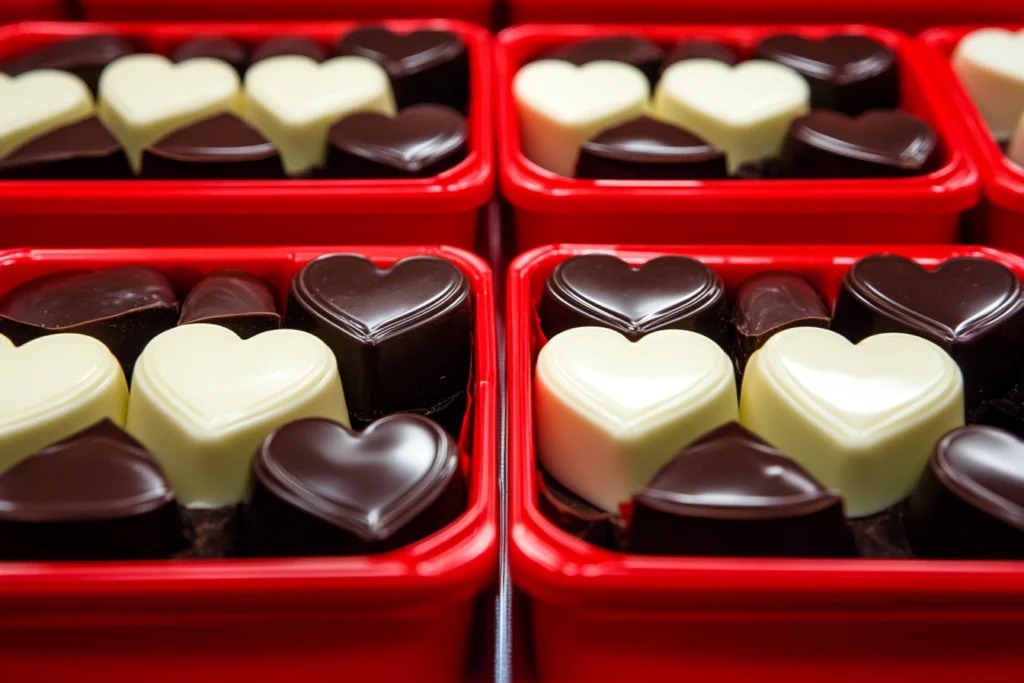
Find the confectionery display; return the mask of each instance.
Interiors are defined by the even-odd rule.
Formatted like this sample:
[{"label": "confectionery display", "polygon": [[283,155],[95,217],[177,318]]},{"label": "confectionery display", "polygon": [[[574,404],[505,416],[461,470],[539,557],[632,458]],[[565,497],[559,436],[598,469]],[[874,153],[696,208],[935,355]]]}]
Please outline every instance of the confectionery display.
[{"label": "confectionery display", "polygon": [[105,35],[59,40],[0,62],[0,97],[5,103],[5,115],[0,123],[0,179],[21,180],[240,180],[428,178],[457,166],[470,155],[466,118],[469,103],[470,55],[460,36],[445,30],[422,30],[400,35],[381,27],[359,27],[340,37],[334,46],[300,35],[272,37],[253,44],[224,35],[199,36],[169,47],[169,56],[149,52],[145,44]]}]

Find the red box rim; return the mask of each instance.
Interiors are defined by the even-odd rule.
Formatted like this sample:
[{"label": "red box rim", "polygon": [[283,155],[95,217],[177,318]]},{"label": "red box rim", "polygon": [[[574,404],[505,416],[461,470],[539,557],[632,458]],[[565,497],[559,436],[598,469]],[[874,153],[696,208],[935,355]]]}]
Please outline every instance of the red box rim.
[{"label": "red box rim", "polygon": [[[102,212],[199,213],[350,213],[386,210],[392,213],[424,212],[451,213],[478,209],[492,197],[494,180],[493,119],[490,34],[482,28],[465,22],[438,19],[371,22],[402,33],[420,29],[450,30],[461,37],[470,52],[470,101],[469,120],[470,155],[461,164],[433,178],[401,180],[192,180],[0,181],[0,202],[8,214]],[[304,35],[329,41],[368,21],[326,22],[180,23],[92,23],[28,22],[0,28],[0,57],[5,57],[33,38],[56,39],[108,33],[142,36],[158,50],[194,37],[216,35],[252,41],[275,36]]]},{"label": "red box rim", "polygon": [[[495,75],[499,132],[499,172],[502,193],[517,207],[560,214],[585,205],[588,211],[621,210],[627,200],[631,212],[648,213],[678,210],[682,199],[688,212],[784,211],[820,212],[958,212],[976,205],[980,192],[977,169],[968,153],[964,132],[941,112],[943,103],[918,56],[914,40],[901,33],[865,25],[763,26],[714,26],[548,25],[534,24],[505,29],[496,38]],[[939,170],[926,176],[906,179],[693,181],[602,181],[567,179],[547,171],[526,160],[520,149],[518,119],[510,85],[520,64],[512,55],[525,43],[530,44],[552,38],[560,42],[605,36],[642,35],[659,42],[689,38],[738,39],[750,44],[775,33],[795,33],[814,39],[843,32],[871,37],[899,51],[904,75],[919,83],[924,106],[932,112],[937,131],[943,141],[949,161]]]},{"label": "red box rim", "polygon": [[952,110],[958,112],[976,151],[978,165],[986,195],[993,203],[1015,211],[1024,211],[1024,169],[1010,161],[994,139],[980,113],[954,71],[950,61],[951,54],[956,45],[969,33],[984,28],[999,28],[1014,31],[1024,28],[1020,25],[986,25],[934,28],[921,34],[919,40],[932,63],[932,73],[938,75],[937,82],[941,85],[952,105]]},{"label": "red box rim", "polygon": [[457,248],[420,246],[382,247],[283,247],[103,249],[31,249],[0,251],[0,268],[24,260],[66,263],[71,268],[88,261],[110,264],[144,263],[159,268],[172,264],[228,264],[251,259],[288,260],[338,252],[360,253],[378,263],[388,263],[414,255],[433,255],[448,260],[461,269],[470,280],[475,299],[474,342],[474,424],[469,504],[466,511],[453,523],[428,538],[395,551],[369,556],[272,559],[178,560],[78,563],[28,563],[0,562],[0,602],[6,616],[39,614],[44,604],[53,605],[63,614],[100,605],[106,610],[137,606],[139,600],[172,608],[184,598],[202,598],[203,608],[243,603],[269,609],[281,604],[317,607],[357,606],[407,608],[471,597],[483,589],[496,566],[497,536],[496,468],[497,464],[497,361],[495,305],[491,268],[480,258]]},{"label": "red box rim", "polygon": [[849,263],[882,250],[915,258],[942,261],[957,256],[983,256],[1005,264],[1024,278],[1024,257],[985,247],[959,246],[638,246],[550,245],[524,253],[514,260],[509,270],[507,310],[509,413],[509,555],[514,581],[533,596],[557,604],[624,609],[698,609],[712,605],[751,610],[759,608],[825,609],[827,605],[905,607],[927,603],[952,609],[982,606],[1019,610],[1024,602],[1024,565],[1018,562],[858,559],[755,559],[639,556],[603,550],[562,531],[539,511],[536,495],[532,397],[533,374],[531,281],[538,269],[584,252],[612,253],[627,260],[644,261],[662,254],[682,254],[713,264],[729,260],[770,263],[772,257],[818,258],[824,264]]}]

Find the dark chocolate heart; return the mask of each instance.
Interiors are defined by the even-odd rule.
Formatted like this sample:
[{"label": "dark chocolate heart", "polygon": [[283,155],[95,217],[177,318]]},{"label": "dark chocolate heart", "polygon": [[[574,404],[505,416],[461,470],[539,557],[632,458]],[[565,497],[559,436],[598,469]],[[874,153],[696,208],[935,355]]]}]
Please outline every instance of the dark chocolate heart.
[{"label": "dark chocolate heart", "polygon": [[120,143],[116,140],[96,117],[90,117],[81,121],[56,129],[30,141],[0,160],[0,179],[71,180],[128,179],[133,176],[127,157]]},{"label": "dark chocolate heart", "polygon": [[4,62],[1,70],[11,76],[16,76],[25,72],[41,69],[55,69],[69,72],[81,78],[95,95],[98,90],[98,84],[101,73],[106,66],[117,59],[136,53],[136,48],[122,37],[113,35],[92,35],[56,41]]},{"label": "dark chocolate heart", "polygon": [[639,117],[605,130],[582,146],[575,174],[576,178],[599,179],[689,180],[698,179],[727,179],[725,153],[697,136],[669,123],[646,117]]},{"label": "dark chocolate heart", "polygon": [[939,168],[942,162],[940,145],[936,133],[928,123],[917,117],[902,111],[871,111],[855,119],[836,112],[819,110],[793,121],[777,165],[779,173],[786,177],[813,178],[852,178],[907,177],[927,174]]},{"label": "dark chocolate heart", "polygon": [[700,261],[680,256],[662,256],[635,268],[614,256],[605,254],[585,254],[560,263],[547,280],[539,311],[543,331],[549,338],[563,331],[577,327],[595,325],[616,330],[634,341],[656,330],[667,329],[693,330],[709,337],[728,350],[728,311],[724,286],[717,274]]},{"label": "dark chocolate heart", "polygon": [[272,433],[257,452],[252,465],[252,495],[246,512],[247,544],[256,543],[257,554],[287,554],[291,551],[316,554],[354,554],[395,548],[433,533],[454,520],[464,507],[464,488],[456,444],[440,427],[428,419],[413,415],[394,415],[376,421],[359,434],[327,419],[306,419],[290,423]]},{"label": "dark chocolate heart", "polygon": [[461,163],[469,153],[465,119],[456,111],[443,105],[423,104],[406,108],[393,117],[372,113],[358,113],[342,119],[332,127],[329,133],[330,146],[328,168],[332,175],[348,178],[409,178],[432,177]]},{"label": "dark chocolate heart", "polygon": [[248,53],[244,45],[234,39],[221,36],[209,36],[192,39],[178,46],[171,55],[171,60],[176,63],[197,58],[211,58],[226,62],[236,70],[240,76],[244,74],[248,64]]},{"label": "dark chocolate heart", "polygon": [[854,554],[853,538],[845,524],[842,497],[821,485],[805,469],[735,422],[709,432],[666,464],[635,497],[627,544],[628,551],[650,554],[674,554],[768,556],[846,556]]},{"label": "dark chocolate heart", "polygon": [[141,173],[144,179],[283,179],[285,175],[277,149],[261,133],[244,121],[231,114],[223,113],[179,128],[144,150]]},{"label": "dark chocolate heart", "polygon": [[419,30],[404,34],[397,34],[384,27],[366,27],[353,30],[339,41],[336,52],[339,56],[361,56],[375,61],[385,69],[390,77],[398,108],[402,109],[410,105],[429,102],[447,105],[459,111],[464,111],[468,103],[469,73],[469,58],[466,46],[457,34],[442,30]]},{"label": "dark chocolate heart", "polygon": [[324,62],[327,58],[327,52],[318,42],[310,38],[302,36],[282,36],[269,39],[254,48],[250,57],[250,64],[254,65],[267,59],[280,56],[304,56],[317,62]]},{"label": "dark chocolate heart", "polygon": [[796,70],[808,80],[811,90],[811,108],[833,109],[851,115],[857,115],[872,109],[896,109],[900,102],[900,74],[895,55],[888,47],[870,38],[854,35],[835,35],[822,40],[813,40],[795,35],[776,35],[765,39],[758,46],[755,57],[775,61]]},{"label": "dark chocolate heart", "polygon": [[201,323],[218,324],[232,330],[242,338],[246,339],[262,332],[279,328],[280,321],[273,295],[268,285],[259,278],[238,270],[222,270],[210,274],[193,287],[183,303],[178,324]]},{"label": "dark chocolate heart", "polygon": [[652,86],[657,82],[664,54],[661,48],[649,39],[637,36],[612,36],[575,42],[559,48],[547,54],[544,58],[564,60],[577,65],[583,65],[591,62],[605,60],[622,62],[637,67],[647,76]]}]

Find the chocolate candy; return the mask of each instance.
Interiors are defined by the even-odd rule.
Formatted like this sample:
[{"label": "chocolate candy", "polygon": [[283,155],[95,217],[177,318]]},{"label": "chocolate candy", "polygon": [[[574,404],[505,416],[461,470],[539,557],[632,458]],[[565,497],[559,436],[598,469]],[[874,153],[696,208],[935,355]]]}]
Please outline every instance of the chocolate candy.
[{"label": "chocolate candy", "polygon": [[901,256],[884,254],[867,257],[854,264],[844,280],[835,309],[832,328],[855,342],[871,335],[887,332],[905,332],[926,338],[943,348],[958,362],[964,378],[966,403],[969,410],[986,400],[1001,397],[1018,377],[1021,367],[1021,346],[1024,341],[1024,303],[1021,292],[1021,283],[1014,273],[1000,264],[981,258],[958,258],[949,260],[930,271]]},{"label": "chocolate candy", "polygon": [[1024,439],[1024,397],[1019,390],[1014,390],[1004,397],[983,402],[970,416],[968,422],[998,428]]},{"label": "chocolate candy", "polygon": [[738,64],[740,60],[739,55],[728,45],[712,40],[686,40],[681,42],[668,54],[662,65],[663,70],[677,62],[692,59],[708,59],[734,65]]},{"label": "chocolate candy", "polygon": [[176,130],[143,151],[141,176],[146,179],[283,179],[285,175],[277,149],[252,126],[231,114],[223,113]]},{"label": "chocolate candy", "polygon": [[920,176],[936,170],[942,165],[942,156],[938,138],[930,125],[922,119],[901,111],[871,111],[857,118],[849,118],[839,113],[820,110],[793,121],[777,164],[777,170],[782,177],[797,178],[885,178]]},{"label": "chocolate candy", "polygon": [[31,456],[0,475],[0,558],[7,560],[38,561],[57,560],[117,560],[166,558],[190,546],[190,535],[166,478],[157,463],[144,447],[110,421],[103,420]]},{"label": "chocolate candy", "polygon": [[354,30],[342,38],[337,45],[336,54],[340,56],[359,56],[374,60],[388,72],[399,110],[414,104],[427,103],[443,104],[459,111],[466,111],[469,99],[469,56],[466,46],[456,34],[441,30],[419,30],[404,34],[397,34],[384,27],[368,27]]},{"label": "chocolate candy", "polygon": [[350,555],[384,552],[418,541],[454,521],[466,507],[466,486],[454,440],[432,421],[416,415],[393,415],[377,421],[358,434],[333,421],[322,419],[299,420],[279,428],[267,438],[254,457],[249,501],[241,521],[240,542],[243,554],[261,556]]},{"label": "chocolate candy", "polygon": [[423,104],[406,108],[393,117],[367,112],[347,116],[334,125],[329,132],[328,170],[332,176],[347,178],[419,178],[435,176],[461,163],[468,154],[466,120],[456,111],[443,105]]},{"label": "chocolate candy", "polygon": [[126,179],[132,177],[132,172],[122,146],[107,130],[97,118],[90,117],[81,121],[64,126],[38,137],[18,148],[0,161],[0,179],[56,180],[61,179],[85,180],[106,179]]},{"label": "chocolate candy", "polygon": [[833,109],[851,116],[856,116],[872,109],[894,109],[900,106],[900,72],[894,53],[886,46],[870,38],[853,35],[836,35],[820,41],[793,35],[777,35],[764,39],[758,47],[754,57],[778,62],[795,70],[806,78],[811,88],[811,104],[813,108]]},{"label": "chocolate candy", "polygon": [[158,270],[144,266],[126,266],[94,271],[71,271],[38,278],[11,290],[0,301],[0,333],[18,345],[47,334],[72,332],[91,336],[104,343],[116,357],[129,379],[139,354],[151,339],[163,331],[175,326],[178,318],[177,298],[169,282]]},{"label": "chocolate candy", "polygon": [[118,36],[110,35],[95,35],[57,41],[5,62],[1,70],[11,76],[38,69],[55,69],[72,73],[82,79],[94,94],[98,92],[98,84],[101,72],[110,63],[124,56],[133,54],[137,51],[129,42]]},{"label": "chocolate candy", "polygon": [[725,153],[696,136],[671,124],[646,117],[640,117],[605,130],[593,139],[584,143],[581,149],[575,173],[576,178],[598,179],[655,180],[726,179],[727,175]]},{"label": "chocolate candy", "polygon": [[292,55],[304,56],[321,63],[327,59],[327,52],[321,45],[312,39],[300,36],[286,36],[270,39],[258,45],[252,52],[250,58],[250,65],[254,65],[264,60],[279,56]]},{"label": "chocolate candy", "polygon": [[210,274],[193,287],[183,303],[178,324],[201,323],[216,324],[231,330],[244,340],[260,333],[280,327],[280,317],[277,312],[273,293],[264,281],[247,273],[236,270],[222,270]]},{"label": "chocolate candy", "polygon": [[621,517],[596,507],[571,491],[560,483],[546,471],[540,470],[537,477],[538,495],[538,505],[542,513],[550,520],[568,533],[597,546],[612,550],[618,550],[621,546],[624,523]]},{"label": "chocolate candy", "polygon": [[635,496],[633,516],[628,528],[626,550],[641,554],[732,556],[800,557],[848,557],[856,554],[853,538],[845,523],[842,498],[822,485],[796,463],[734,421],[716,429],[688,446],[656,473],[648,485]]},{"label": "chocolate candy", "polygon": [[1024,113],[1024,76],[1016,66],[1020,61],[1022,32],[996,28],[983,28],[968,33],[957,43],[950,60],[953,69],[996,140],[1001,143],[1009,140]]},{"label": "chocolate candy", "polygon": [[218,36],[195,38],[177,47],[171,55],[171,60],[176,63],[196,58],[209,58],[216,59],[226,62],[236,69],[241,77],[244,73],[248,64],[248,54],[246,48],[239,42],[230,38]]},{"label": "chocolate candy", "polygon": [[668,329],[691,330],[709,337],[725,350],[729,348],[729,316],[724,285],[716,273],[699,261],[681,256],[664,256],[635,267],[609,254],[586,254],[569,259],[560,264],[547,279],[539,310],[542,330],[549,339],[563,331],[581,326],[598,326],[613,329],[635,341],[656,330]]},{"label": "chocolate candy", "polygon": [[459,434],[470,375],[472,324],[472,300],[468,278],[451,263],[435,257],[406,258],[384,271],[359,255],[333,254],[311,261],[292,279],[285,326],[314,333],[326,342],[336,355],[353,428],[359,428],[379,418],[399,411],[430,415],[453,434]]},{"label": "chocolate candy", "polygon": [[910,500],[904,516],[908,537],[914,550],[919,556],[936,558],[1011,559],[1024,558],[1024,442],[1010,434],[992,427],[968,426],[950,433],[938,442],[928,467]]},{"label": "chocolate candy", "polygon": [[613,37],[590,39],[566,45],[546,55],[547,59],[558,59],[581,65],[596,61],[617,61],[635,66],[647,76],[652,86],[657,82],[664,57],[664,53],[660,47],[648,39],[635,36],[613,36]]},{"label": "chocolate candy", "polygon": [[775,333],[797,326],[810,326],[828,328],[830,320],[830,313],[820,295],[809,282],[799,276],[787,272],[767,271],[747,279],[738,290],[733,308],[733,323],[735,334],[733,350],[737,371],[742,372],[749,357],[768,341]]}]

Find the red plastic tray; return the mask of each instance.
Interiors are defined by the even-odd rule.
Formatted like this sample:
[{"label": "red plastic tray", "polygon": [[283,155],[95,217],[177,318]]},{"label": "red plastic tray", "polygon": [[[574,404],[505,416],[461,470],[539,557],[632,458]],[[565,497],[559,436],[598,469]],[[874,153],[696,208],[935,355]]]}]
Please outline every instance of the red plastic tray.
[{"label": "red plastic tray", "polygon": [[[1024,170],[1008,159],[992,136],[981,115],[951,67],[950,58],[958,43],[969,33],[983,27],[979,26],[962,27],[939,28],[928,31],[919,36],[934,79],[946,94],[950,110],[958,116],[966,129],[982,179],[985,201],[981,209],[972,219],[972,226],[976,231],[973,237],[976,241],[1024,254]],[[1017,31],[1023,26],[1002,26]]]},{"label": "red plastic tray", "polygon": [[825,681],[859,683],[866,681],[1019,681],[1024,659],[1019,639],[1024,631],[1024,563],[895,560],[810,560],[653,557],[613,553],[571,537],[547,520],[537,507],[532,402],[533,361],[539,344],[534,335],[534,312],[546,278],[561,260],[589,251],[612,252],[635,264],[665,253],[688,255],[708,263],[732,290],[747,277],[766,269],[783,269],[807,276],[832,301],[848,268],[858,258],[882,251],[901,253],[929,265],[957,256],[982,256],[999,261],[1024,277],[1024,258],[980,246],[796,246],[590,247],[561,245],[538,249],[519,256],[511,265],[508,290],[510,559],[513,581],[530,595],[533,644],[542,681]]},{"label": "red plastic tray", "polygon": [[[456,21],[385,21],[390,28],[402,32],[428,27],[452,30],[465,40],[471,55],[470,155],[463,163],[431,179],[399,180],[149,181],[0,181],[0,247],[23,246],[126,246],[226,244],[444,244],[473,249],[479,210],[492,196],[494,171],[489,34],[481,28]],[[154,52],[165,53],[184,40],[201,35],[228,35],[249,43],[280,35],[307,35],[328,44],[355,26],[352,22],[318,23],[298,24],[95,24],[29,23],[0,28],[0,59],[62,38],[99,33],[119,33],[144,41]]]},{"label": "red plastic tray", "polygon": [[820,23],[857,22],[896,27],[902,30],[916,32],[937,24],[996,22],[1018,19],[1021,14],[1020,6],[1012,0],[976,0],[972,2],[958,2],[954,0],[771,0],[731,0],[724,2],[717,0],[635,0],[631,2],[612,0],[507,0],[512,23],[587,21],[593,23],[641,22],[654,24],[677,23],[703,24],[732,22],[739,19],[752,24],[789,22]]},{"label": "red plastic tray", "polygon": [[0,4],[0,24],[10,23],[33,20],[38,21],[54,21],[68,18],[65,5],[61,0],[3,0]]},{"label": "red plastic tray", "polygon": [[280,682],[285,681],[459,681],[468,646],[475,598],[495,575],[497,544],[496,461],[496,338],[492,273],[481,259],[449,247],[329,247],[83,250],[29,250],[0,252],[0,293],[26,280],[56,271],[142,263],[161,269],[182,289],[204,273],[223,268],[239,268],[268,280],[283,298],[293,273],[322,253],[349,251],[364,254],[383,267],[405,257],[427,253],[450,260],[469,277],[475,299],[475,346],[472,420],[463,439],[471,460],[469,504],[465,513],[442,531],[403,549],[380,555],[336,558],[95,563],[0,563],[0,677],[5,683],[73,681],[80,683]]},{"label": "red plastic tray", "polygon": [[[919,47],[907,36],[882,29],[860,26],[679,27],[534,25],[508,29],[498,36],[496,55],[496,81],[498,88],[499,153],[502,194],[514,205],[517,246],[521,251],[542,244],[565,242],[611,243],[729,243],[955,243],[960,213],[974,206],[981,192],[978,174],[966,150],[965,132],[940,105],[945,102],[919,54]],[[748,56],[762,38],[782,31],[818,38],[838,33],[863,33],[896,49],[903,69],[903,97],[906,109],[932,122],[943,140],[945,163],[939,171],[919,178],[875,180],[670,181],[652,182],[575,180],[557,176],[527,161],[520,151],[518,120],[510,86],[519,66],[549,48],[589,37],[628,34],[643,35],[667,47],[685,38],[701,37],[722,40]]]}]

